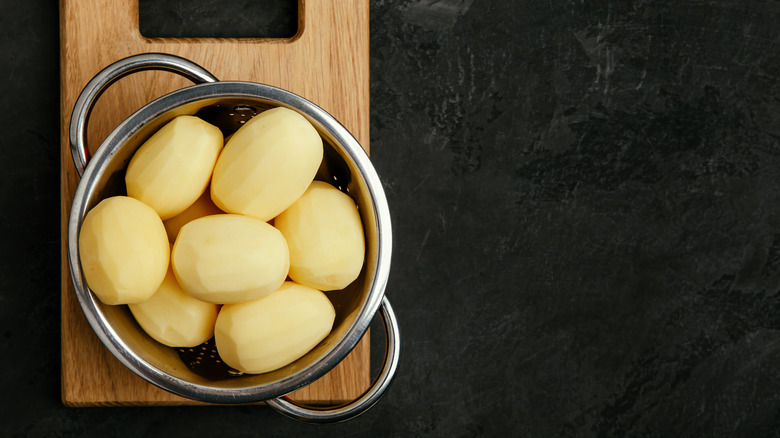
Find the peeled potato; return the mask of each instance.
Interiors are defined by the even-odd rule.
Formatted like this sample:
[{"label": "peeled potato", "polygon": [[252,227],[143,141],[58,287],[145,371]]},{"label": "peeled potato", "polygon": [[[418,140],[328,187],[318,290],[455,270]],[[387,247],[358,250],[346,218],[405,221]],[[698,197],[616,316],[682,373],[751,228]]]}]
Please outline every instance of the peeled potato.
[{"label": "peeled potato", "polygon": [[146,333],[154,339],[163,344],[172,347],[190,347],[198,345],[206,341],[212,337],[219,306],[215,304],[203,302],[190,296],[180,287],[171,269],[169,269],[161,285],[151,298],[142,303],[132,304],[128,306],[136,320]]},{"label": "peeled potato", "polygon": [[179,116],[169,122],[148,139],[134,154],[128,166],[125,179],[128,195],[141,201],[152,207],[163,220],[176,216],[190,206],[206,189],[218,156],[223,145],[223,136],[218,128],[194,116]]},{"label": "peeled potato", "polygon": [[133,198],[122,196],[116,196],[105,199],[87,213],[83,221],[79,236],[79,255],[87,284],[99,299],[105,304],[117,304],[140,303],[151,297],[162,282],[168,267],[170,250],[164,226],[160,218],[152,208]]},{"label": "peeled potato", "polygon": [[258,219],[246,216],[230,214],[220,214],[195,219],[182,227],[176,240],[171,255],[174,272],[179,283],[187,293],[200,300],[215,303],[234,303],[258,299],[275,291],[285,281],[289,267],[289,254],[287,245],[281,233],[269,224]]},{"label": "peeled potato", "polygon": [[225,146],[214,168],[211,186],[211,196],[215,204],[225,212],[249,215],[265,221],[272,219],[295,201],[306,189],[313,179],[320,165],[323,154],[322,140],[316,130],[303,116],[288,108],[279,107],[262,112],[251,119],[237,131],[233,135]]},{"label": "peeled potato", "polygon": [[324,291],[343,289],[357,278],[362,268],[365,254],[364,234],[361,219],[355,204],[350,197],[329,184],[321,181],[315,181],[297,201],[274,220],[274,226],[280,230],[288,244],[290,255],[290,267],[289,276],[295,282]]},{"label": "peeled potato", "polygon": [[325,294],[320,291],[288,281],[272,294],[260,299],[244,303],[223,306],[217,319],[215,330],[215,340],[218,353],[226,364],[242,372],[255,374],[273,371],[289,364],[303,356],[327,336],[331,330],[335,319],[335,310]]},{"label": "peeled potato", "polygon": [[208,191],[204,191],[204,193],[189,207],[181,213],[171,218],[164,221],[164,225],[170,242],[173,243],[175,240],[181,227],[192,220],[205,216],[225,213],[215,206]]}]

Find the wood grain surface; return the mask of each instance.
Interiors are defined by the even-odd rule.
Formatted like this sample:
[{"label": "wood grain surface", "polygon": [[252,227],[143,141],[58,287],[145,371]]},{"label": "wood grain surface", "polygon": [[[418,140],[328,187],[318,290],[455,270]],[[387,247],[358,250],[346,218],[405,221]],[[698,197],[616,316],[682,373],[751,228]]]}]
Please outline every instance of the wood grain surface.
[{"label": "wood grain surface", "polygon": [[[349,129],[367,151],[369,142],[369,30],[368,0],[299,0],[299,22],[297,35],[289,39],[154,39],[142,37],[138,29],[138,0],[60,0],[61,125],[62,285],[61,290],[62,400],[68,406],[125,405],[173,405],[198,403],[169,393],[146,382],[123,366],[102,344],[89,326],[77,301],[70,278],[66,250],[67,219],[73,194],[80,179],[72,163],[68,139],[68,127],[72,110],[78,95],[89,80],[104,67],[122,58],[139,53],[162,52],[182,56],[203,66],[221,80],[242,80],[270,84],[299,94],[322,107]],[[89,122],[88,141],[91,151],[127,116],[154,98],[190,84],[187,80],[168,72],[140,72],[117,81],[96,103]],[[300,401],[318,403],[340,402],[358,397],[370,384],[368,335],[349,356],[328,374],[312,384],[293,393],[292,397]]]}]

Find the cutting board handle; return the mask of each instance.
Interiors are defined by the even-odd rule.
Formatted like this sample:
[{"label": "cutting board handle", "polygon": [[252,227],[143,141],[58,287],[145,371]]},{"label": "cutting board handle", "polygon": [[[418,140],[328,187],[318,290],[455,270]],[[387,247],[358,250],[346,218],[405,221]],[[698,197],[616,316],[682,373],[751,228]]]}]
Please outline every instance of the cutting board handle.
[{"label": "cutting board handle", "polygon": [[216,43],[223,41],[227,44],[233,44],[240,42],[253,44],[262,43],[293,43],[304,35],[308,35],[322,28],[311,23],[321,21],[323,14],[333,13],[339,9],[339,0],[318,0],[314,1],[298,0],[298,24],[297,32],[290,38],[147,38],[140,33],[139,22],[139,0],[127,0],[123,1],[107,0],[77,0],[79,4],[75,10],[92,18],[96,25],[95,30],[101,32],[103,38],[107,38],[114,42],[126,42],[132,45],[145,42],[170,42],[175,44],[190,43],[194,42],[201,43],[205,42]]}]

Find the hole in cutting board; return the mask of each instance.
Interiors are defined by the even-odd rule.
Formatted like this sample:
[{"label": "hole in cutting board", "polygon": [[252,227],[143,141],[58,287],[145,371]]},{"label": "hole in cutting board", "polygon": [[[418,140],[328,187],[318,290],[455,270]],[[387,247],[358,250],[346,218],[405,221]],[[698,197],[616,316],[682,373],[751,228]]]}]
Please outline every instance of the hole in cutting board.
[{"label": "hole in cutting board", "polygon": [[144,37],[153,38],[275,38],[279,39],[292,38],[298,31],[298,0],[139,0],[139,30]]}]

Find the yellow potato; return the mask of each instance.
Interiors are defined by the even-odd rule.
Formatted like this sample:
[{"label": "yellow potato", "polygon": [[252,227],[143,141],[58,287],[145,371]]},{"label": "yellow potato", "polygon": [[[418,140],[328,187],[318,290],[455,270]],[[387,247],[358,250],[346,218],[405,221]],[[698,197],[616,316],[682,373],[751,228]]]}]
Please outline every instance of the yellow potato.
[{"label": "yellow potato", "polygon": [[198,345],[206,341],[212,337],[219,306],[215,304],[203,302],[190,296],[180,287],[171,269],[169,269],[162,283],[153,296],[143,303],[129,304],[129,308],[138,323],[148,335],[162,344],[172,347],[190,347]]},{"label": "yellow potato", "polygon": [[288,244],[290,255],[290,267],[289,276],[295,282],[324,291],[343,289],[357,278],[362,268],[365,254],[365,241],[361,219],[355,204],[350,197],[329,184],[321,181],[315,181],[297,201],[274,220],[274,226],[281,231]]},{"label": "yellow potato", "polygon": [[200,300],[215,303],[236,303],[260,298],[275,291],[285,280],[289,269],[289,254],[286,242],[280,232],[267,223],[252,217],[230,214],[220,214],[195,219],[182,227],[174,244],[171,257],[174,272],[179,283],[187,293]]},{"label": "yellow potato", "polygon": [[164,225],[170,242],[173,243],[175,240],[181,227],[192,220],[205,216],[225,213],[215,206],[211,199],[208,191],[204,191],[204,193],[188,208],[178,215],[164,221]]},{"label": "yellow potato", "polygon": [[85,278],[89,287],[101,301],[107,304],[123,304],[143,302],[152,296],[163,280],[169,263],[170,250],[164,226],[160,218],[152,208],[133,198],[122,196],[115,196],[103,200],[86,214],[81,227],[79,237],[79,254]]},{"label": "yellow potato", "polygon": [[227,305],[222,308],[218,316],[215,328],[215,340],[218,353],[226,364],[242,372],[255,374],[269,372],[290,364],[307,353],[330,333],[335,319],[335,310],[325,294],[320,291],[287,281],[277,291],[266,297],[246,303]]},{"label": "yellow potato", "polygon": [[125,178],[128,196],[138,199],[152,207],[163,220],[176,216],[189,207],[205,190],[209,182],[215,163],[223,145],[223,136],[218,128],[194,116],[179,116],[169,122],[148,139],[134,154],[128,166]]},{"label": "yellow potato", "polygon": [[296,200],[306,189],[313,179],[322,161],[323,151],[322,140],[316,130],[303,116],[292,110],[279,107],[264,112],[254,117],[233,134],[225,146],[214,168],[211,186],[211,196],[215,204],[225,212],[249,215],[267,221],[279,214]]}]

